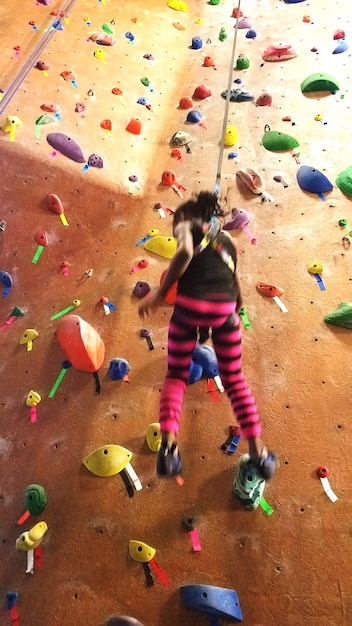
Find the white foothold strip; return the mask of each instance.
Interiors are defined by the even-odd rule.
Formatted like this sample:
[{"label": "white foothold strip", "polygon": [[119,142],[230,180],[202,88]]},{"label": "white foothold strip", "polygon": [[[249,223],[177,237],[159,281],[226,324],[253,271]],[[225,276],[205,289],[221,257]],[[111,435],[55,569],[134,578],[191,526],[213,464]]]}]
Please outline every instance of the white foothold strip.
[{"label": "white foothold strip", "polygon": [[278,296],[274,296],[273,298],[274,300],[277,304],[278,305],[282,312],[287,313],[288,311],[287,307],[285,305]]},{"label": "white foothold strip", "polygon": [[125,466],[125,470],[129,477],[133,483],[136,490],[137,491],[141,490],[142,489],[142,485],[135,471],[130,463],[129,463]]},{"label": "white foothold strip", "polygon": [[219,392],[223,393],[225,390],[222,383],[221,379],[219,375],[218,375],[214,377],[214,380],[219,391]]},{"label": "white foothold strip", "polygon": [[27,552],[27,564],[26,573],[33,574],[34,572],[34,550],[30,550],[28,551]]},{"label": "white foothold strip", "polygon": [[331,501],[331,502],[335,502],[339,499],[338,498],[331,488],[329,481],[327,477],[322,477],[324,478],[320,478],[323,488],[324,491]]}]

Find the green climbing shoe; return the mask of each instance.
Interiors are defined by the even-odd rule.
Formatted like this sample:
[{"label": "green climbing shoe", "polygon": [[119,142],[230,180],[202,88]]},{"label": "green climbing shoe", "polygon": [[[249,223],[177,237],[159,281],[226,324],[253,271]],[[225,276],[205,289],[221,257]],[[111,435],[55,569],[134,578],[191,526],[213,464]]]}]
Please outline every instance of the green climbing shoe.
[{"label": "green climbing shoe", "polygon": [[253,510],[258,507],[264,491],[265,485],[265,480],[258,470],[257,464],[250,459],[249,454],[244,454],[239,459],[236,474],[233,485],[233,493],[241,502],[247,510]]}]

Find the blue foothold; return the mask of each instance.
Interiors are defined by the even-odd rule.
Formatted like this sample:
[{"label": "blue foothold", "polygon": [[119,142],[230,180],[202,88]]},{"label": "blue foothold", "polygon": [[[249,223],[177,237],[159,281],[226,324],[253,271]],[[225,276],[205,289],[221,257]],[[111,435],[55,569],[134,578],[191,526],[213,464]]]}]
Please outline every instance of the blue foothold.
[{"label": "blue foothold", "polygon": [[112,359],[109,365],[109,375],[112,380],[120,380],[124,378],[128,373],[130,369],[130,365],[129,365],[128,361],[122,358],[116,358]]},{"label": "blue foothold", "polygon": [[188,383],[189,385],[197,383],[202,377],[203,371],[203,367],[198,363],[196,363],[192,360],[190,365]]},{"label": "blue foothold", "polygon": [[203,114],[199,111],[195,109],[189,112],[186,119],[188,121],[186,122],[195,123],[199,123],[203,117]]},{"label": "blue foothold", "polygon": [[214,378],[219,375],[219,369],[216,355],[214,349],[210,346],[201,344],[197,344],[193,352],[192,356],[192,360],[197,364],[201,365],[203,369],[203,376],[207,378]]},{"label": "blue foothold", "polygon": [[203,44],[202,39],[198,36],[196,36],[192,38],[192,43],[191,45],[192,49],[198,49],[202,48]]},{"label": "blue foothold", "polygon": [[185,585],[180,588],[181,598],[182,603],[185,607],[205,612],[210,616],[218,616],[226,618],[230,618],[238,622],[243,622],[242,613],[237,593],[235,590],[209,585]]},{"label": "blue foothold", "polygon": [[16,603],[18,597],[18,593],[14,591],[10,591],[5,594],[6,602],[6,606],[9,610],[13,608]]},{"label": "blue foothold", "polygon": [[253,29],[249,29],[246,34],[245,37],[248,39],[252,39],[256,38],[257,34],[255,30]]},{"label": "blue foothold", "polygon": [[349,49],[349,46],[345,39],[340,39],[339,43],[333,51],[333,54],[338,54],[343,52]]}]

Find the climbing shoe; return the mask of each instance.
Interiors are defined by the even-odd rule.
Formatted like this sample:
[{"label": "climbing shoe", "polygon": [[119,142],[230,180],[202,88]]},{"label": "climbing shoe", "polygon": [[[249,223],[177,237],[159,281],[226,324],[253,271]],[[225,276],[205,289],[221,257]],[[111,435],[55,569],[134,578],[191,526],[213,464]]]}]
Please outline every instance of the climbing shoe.
[{"label": "climbing shoe", "polygon": [[262,451],[258,461],[256,461],[258,469],[261,475],[265,479],[270,479],[274,474],[276,470],[279,465],[277,457],[274,453],[269,451],[265,447]]},{"label": "climbing shoe", "polygon": [[158,476],[163,477],[173,477],[181,475],[182,471],[182,467],[180,455],[178,449],[177,443],[167,444],[167,442],[162,441],[160,448],[158,452],[157,463],[157,472]]},{"label": "climbing shoe", "polygon": [[233,493],[241,502],[247,510],[253,510],[258,507],[264,491],[265,485],[265,480],[259,469],[258,463],[250,459],[249,454],[244,454],[239,459],[236,474],[233,485]]},{"label": "climbing shoe", "polygon": [[[254,96],[248,92],[243,91],[239,88],[235,88],[230,91],[230,98],[229,98],[231,102],[246,102],[254,100]],[[227,95],[228,91],[226,90],[221,93],[221,97],[224,99],[227,99]]]}]

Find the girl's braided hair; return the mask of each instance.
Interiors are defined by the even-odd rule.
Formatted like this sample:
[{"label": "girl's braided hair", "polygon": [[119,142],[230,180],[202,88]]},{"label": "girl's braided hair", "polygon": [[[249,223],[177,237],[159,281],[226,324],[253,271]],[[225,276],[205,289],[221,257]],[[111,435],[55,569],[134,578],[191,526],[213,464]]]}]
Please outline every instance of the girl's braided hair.
[{"label": "girl's braided hair", "polygon": [[215,193],[207,191],[201,191],[196,195],[195,199],[191,199],[181,204],[174,213],[174,227],[182,220],[191,220],[200,221],[203,223],[209,223],[212,217],[223,217],[225,214],[218,201],[218,197]]}]

